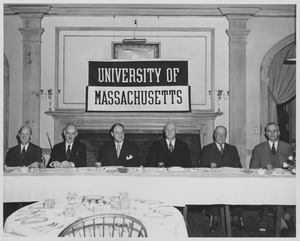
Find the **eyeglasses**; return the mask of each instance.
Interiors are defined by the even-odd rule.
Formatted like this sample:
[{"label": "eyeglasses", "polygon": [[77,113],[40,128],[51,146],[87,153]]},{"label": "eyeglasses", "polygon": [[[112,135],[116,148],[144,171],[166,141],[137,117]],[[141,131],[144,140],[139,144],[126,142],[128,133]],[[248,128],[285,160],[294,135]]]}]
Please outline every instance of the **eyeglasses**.
[{"label": "eyeglasses", "polygon": [[278,133],[280,131],[274,130],[269,130],[265,132],[269,133]]}]

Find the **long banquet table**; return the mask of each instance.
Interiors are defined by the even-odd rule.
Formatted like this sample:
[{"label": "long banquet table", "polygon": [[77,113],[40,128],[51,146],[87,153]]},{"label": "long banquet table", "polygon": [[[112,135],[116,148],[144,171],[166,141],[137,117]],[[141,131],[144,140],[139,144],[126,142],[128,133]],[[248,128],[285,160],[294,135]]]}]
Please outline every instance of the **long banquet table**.
[{"label": "long banquet table", "polygon": [[[200,205],[224,204],[228,219],[228,205],[296,205],[296,178],[288,171],[275,169],[271,175],[260,175],[254,169],[249,173],[242,172],[240,168],[228,168],[226,167],[213,170],[206,168],[165,169],[160,171],[156,168],[145,168],[144,172],[140,173],[140,168],[129,168],[128,173],[121,173],[116,171],[116,167],[103,167],[101,171],[97,171],[92,167],[88,168],[58,169],[35,169],[29,173],[23,173],[17,168],[8,169],[4,174],[4,202],[27,202],[43,200],[47,198],[52,198],[56,200],[62,200],[69,191],[75,191],[80,195],[92,195],[96,194],[107,195],[115,195],[121,191],[127,191],[132,198],[140,198],[152,200],[159,200],[172,206]],[[230,224],[228,221],[227,230],[228,237],[231,235]]]}]

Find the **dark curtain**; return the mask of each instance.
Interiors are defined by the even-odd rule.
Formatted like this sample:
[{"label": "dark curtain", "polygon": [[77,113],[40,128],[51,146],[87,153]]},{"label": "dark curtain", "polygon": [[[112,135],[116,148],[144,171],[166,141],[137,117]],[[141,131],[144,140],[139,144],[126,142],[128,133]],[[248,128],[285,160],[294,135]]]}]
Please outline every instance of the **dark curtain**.
[{"label": "dark curtain", "polygon": [[277,106],[288,101],[296,95],[296,64],[286,64],[285,61],[288,55],[292,54],[296,55],[296,47],[295,42],[280,51],[272,60],[270,65],[269,74],[269,84],[268,88],[269,94],[269,121],[278,122]]}]

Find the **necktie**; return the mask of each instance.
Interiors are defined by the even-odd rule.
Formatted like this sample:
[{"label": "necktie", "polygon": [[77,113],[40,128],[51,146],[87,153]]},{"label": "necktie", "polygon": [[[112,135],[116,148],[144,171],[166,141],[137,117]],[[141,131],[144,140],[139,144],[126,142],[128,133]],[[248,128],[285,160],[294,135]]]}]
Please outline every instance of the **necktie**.
[{"label": "necktie", "polygon": [[66,155],[66,160],[68,161],[70,158],[71,148],[70,150],[70,145],[68,145],[68,147]]},{"label": "necktie", "polygon": [[223,155],[223,151],[224,151],[223,145],[221,145],[220,150],[221,155]]},{"label": "necktie", "polygon": [[275,143],[273,143],[272,148],[272,154],[275,155],[276,154]]},{"label": "necktie", "polygon": [[26,151],[25,146],[24,146],[21,153],[21,163],[25,162],[24,161]]},{"label": "necktie", "polygon": [[171,142],[169,142],[169,151],[172,152],[173,152],[174,148]]},{"label": "necktie", "polygon": [[121,151],[120,144],[117,144],[117,156],[119,159],[120,151]]}]

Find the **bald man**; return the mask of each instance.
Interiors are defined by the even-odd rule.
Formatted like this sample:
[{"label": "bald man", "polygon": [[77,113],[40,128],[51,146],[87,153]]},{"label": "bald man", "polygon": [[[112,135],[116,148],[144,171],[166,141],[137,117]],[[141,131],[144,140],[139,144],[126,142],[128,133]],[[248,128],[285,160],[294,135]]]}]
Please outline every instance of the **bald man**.
[{"label": "bald man", "polygon": [[158,167],[158,162],[164,162],[165,167],[177,166],[186,167],[190,167],[192,166],[191,162],[189,146],[184,142],[176,138],[177,131],[177,127],[175,123],[169,121],[164,127],[164,138],[159,141],[154,142],[151,146],[147,158],[146,166],[151,167]]},{"label": "bald man", "polygon": [[5,163],[8,166],[29,166],[38,167],[38,163],[42,163],[42,150],[39,146],[35,145],[30,142],[32,134],[32,130],[29,126],[25,125],[20,128],[20,129],[17,134],[17,137],[19,144],[9,149],[9,150],[6,156]]},{"label": "bald man", "polygon": [[[208,145],[204,146],[200,153],[200,167],[210,167],[212,162],[216,163],[217,168],[220,167],[229,167],[240,168],[242,167],[239,155],[236,147],[225,142],[227,137],[227,129],[223,126],[217,126],[214,131],[213,136],[214,142]],[[211,232],[215,232],[218,228],[219,224],[218,222],[220,214],[218,206],[213,206],[207,208],[210,217],[209,224]],[[244,230],[244,225],[242,215],[242,207],[233,206],[232,208],[231,206],[233,218],[233,227],[238,229],[242,231]]]},{"label": "bald man", "polygon": [[70,168],[70,166],[81,167],[85,167],[87,166],[86,157],[87,159],[86,152],[86,145],[80,142],[75,139],[78,134],[78,130],[74,124],[67,124],[63,131],[64,137],[64,141],[55,145],[52,150],[50,158],[47,167],[55,168],[56,167],[61,167],[61,163],[67,163]]}]

